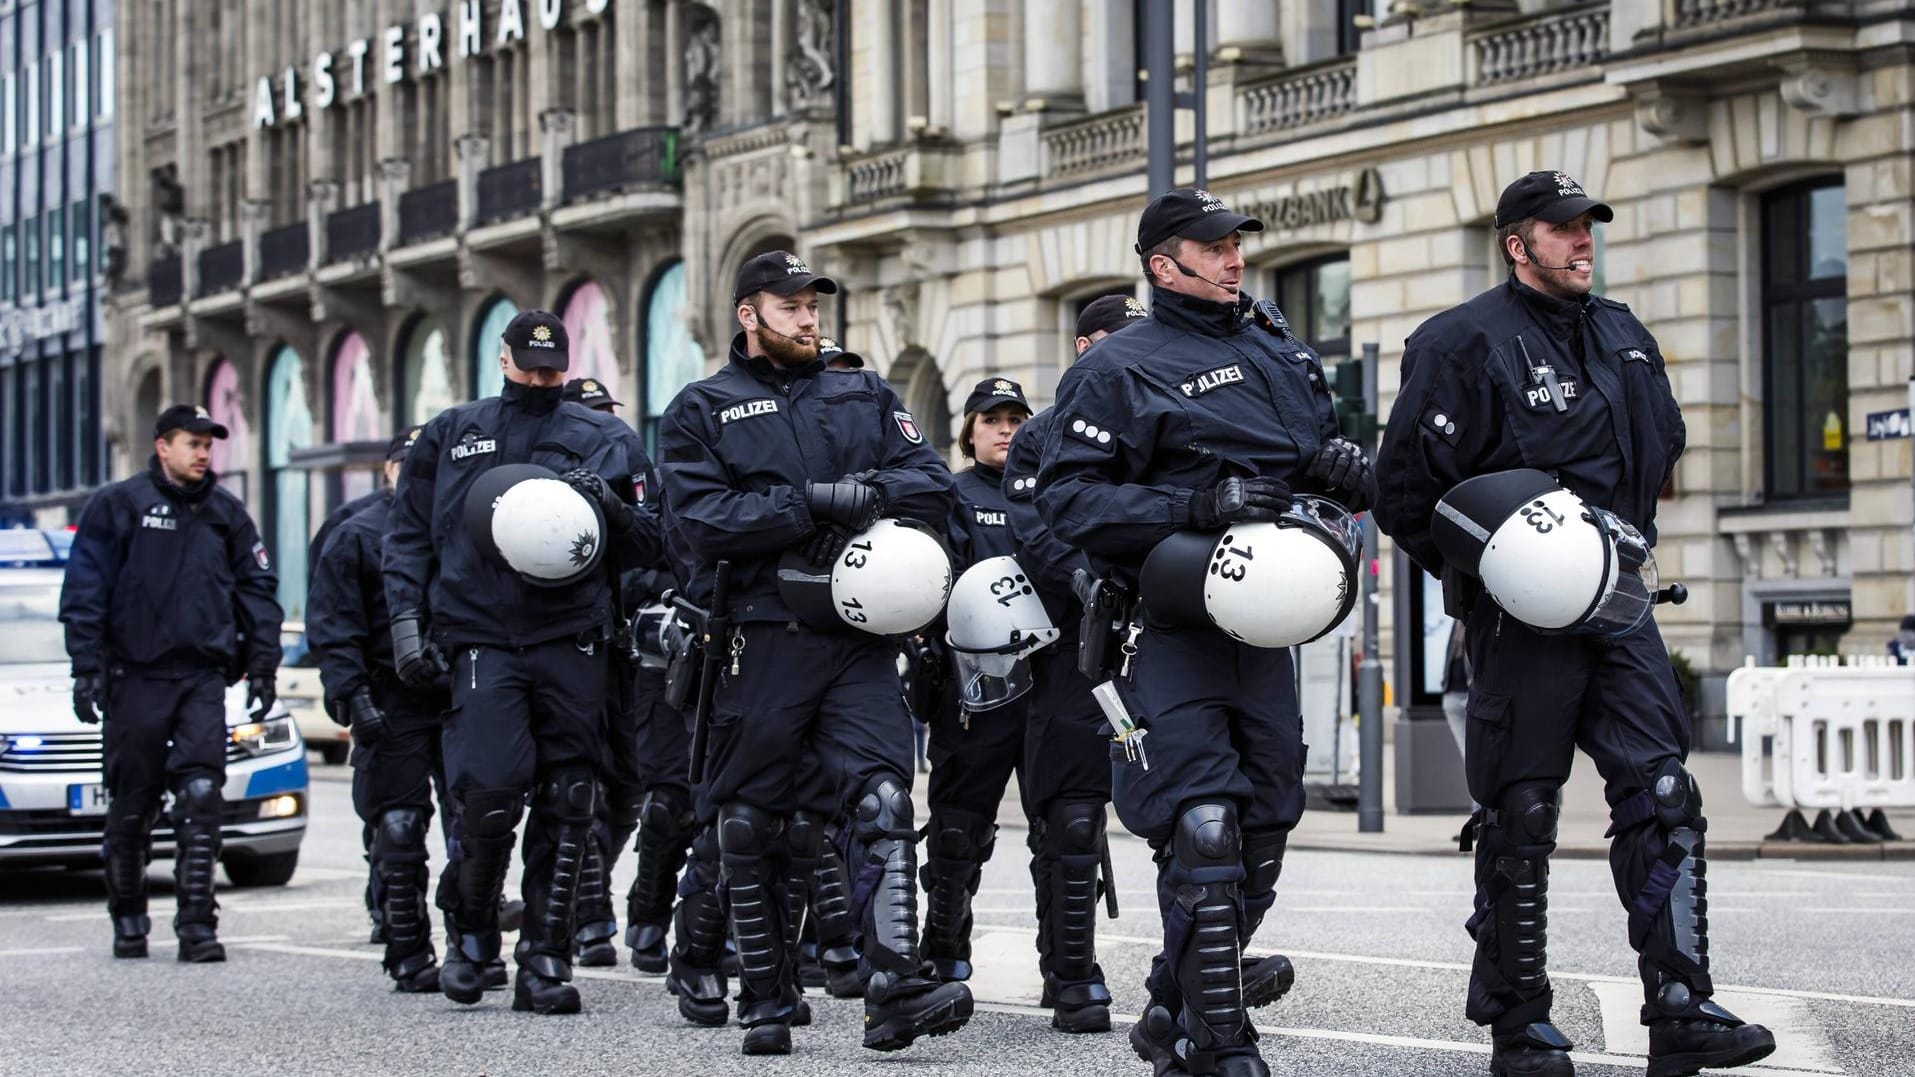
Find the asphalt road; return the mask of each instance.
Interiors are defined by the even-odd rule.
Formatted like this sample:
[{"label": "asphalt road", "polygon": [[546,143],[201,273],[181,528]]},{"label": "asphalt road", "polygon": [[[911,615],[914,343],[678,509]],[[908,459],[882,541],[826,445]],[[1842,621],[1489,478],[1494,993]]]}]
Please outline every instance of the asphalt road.
[{"label": "asphalt road", "polygon": [[[1052,1031],[1040,1009],[1021,830],[1005,832],[977,902],[977,1014],[963,1031],[884,1056],[860,1048],[861,1003],[810,996],[818,1023],[797,1033],[793,1056],[769,1061],[738,1056],[738,1030],[687,1027],[657,981],[629,970],[581,971],[586,1013],[572,1018],[514,1014],[501,993],[470,1009],[434,996],[395,996],[382,978],[361,905],[363,870],[342,767],[315,767],[313,819],[297,877],[284,889],[223,891],[226,965],[181,967],[172,960],[167,865],[155,865],[153,959],[114,962],[98,872],[0,875],[0,1073],[50,1077],[102,1073],[283,1074],[779,1074],[1144,1074],[1122,1034],[1144,999],[1140,984],[1157,935],[1148,849],[1128,837],[1114,843],[1123,917],[1100,923],[1100,953],[1123,1023],[1110,1035],[1073,1037]],[[1291,954],[1299,981],[1289,998],[1256,1014],[1267,1056],[1277,1072],[1326,1076],[1487,1074],[1487,1037],[1462,1016],[1469,942],[1460,927],[1470,904],[1468,859],[1301,851],[1290,856],[1275,910],[1252,947]],[[1776,1029],[1781,1050],[1750,1073],[1915,1074],[1915,862],[1858,865],[1764,861],[1711,865],[1714,972],[1725,1004]],[[1583,1074],[1640,1073],[1647,1040],[1635,1017],[1640,998],[1621,907],[1601,861],[1562,861],[1554,868],[1550,933],[1557,1024],[1575,1041]],[[620,892],[631,878],[629,856],[618,867]]]}]

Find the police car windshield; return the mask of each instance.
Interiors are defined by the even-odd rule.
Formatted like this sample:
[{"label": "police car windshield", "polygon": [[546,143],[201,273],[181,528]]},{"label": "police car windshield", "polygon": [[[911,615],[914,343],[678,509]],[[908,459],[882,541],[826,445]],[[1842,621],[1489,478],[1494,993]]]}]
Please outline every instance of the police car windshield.
[{"label": "police car windshield", "polygon": [[57,616],[59,588],[46,585],[12,584],[0,582],[0,665],[66,662],[63,632]]}]

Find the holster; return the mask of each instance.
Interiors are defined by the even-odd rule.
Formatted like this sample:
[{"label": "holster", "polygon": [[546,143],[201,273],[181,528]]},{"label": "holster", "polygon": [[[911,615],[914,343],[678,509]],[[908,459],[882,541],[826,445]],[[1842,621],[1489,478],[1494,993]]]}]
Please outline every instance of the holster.
[{"label": "holster", "polygon": [[1079,635],[1078,669],[1093,685],[1109,679],[1120,663],[1121,643],[1128,629],[1131,610],[1130,596],[1125,588],[1109,579],[1097,579],[1080,569],[1074,577],[1073,589],[1084,606]]},{"label": "holster", "polygon": [[1441,575],[1441,581],[1444,611],[1447,615],[1460,621],[1466,619],[1482,592],[1482,585],[1479,579],[1453,566],[1445,565]]},{"label": "holster", "polygon": [[669,659],[666,671],[664,702],[673,710],[683,712],[688,702],[695,697],[701,670],[703,666],[702,645],[694,636],[687,634],[682,645],[674,650]]}]

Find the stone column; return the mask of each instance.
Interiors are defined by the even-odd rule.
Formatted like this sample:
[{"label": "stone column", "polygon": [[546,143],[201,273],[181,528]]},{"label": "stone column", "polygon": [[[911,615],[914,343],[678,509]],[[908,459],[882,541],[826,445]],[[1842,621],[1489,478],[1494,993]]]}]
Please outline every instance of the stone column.
[{"label": "stone column", "polygon": [[340,195],[340,184],[331,178],[320,178],[308,183],[306,220],[309,237],[309,271],[314,271],[326,264],[329,254],[327,247],[327,218],[337,208]]},{"label": "stone column", "polygon": [[953,17],[952,0],[929,0],[925,36],[927,46],[926,69],[928,80],[927,121],[932,128],[948,132],[953,122],[953,99],[956,89],[953,79]]},{"label": "stone column", "polygon": [[410,159],[395,157],[380,161],[380,239],[378,249],[382,254],[398,245],[400,222],[399,208],[402,195],[410,189],[412,166]]},{"label": "stone column", "polygon": [[1025,0],[1023,44],[1025,87],[1024,108],[1034,111],[1056,108],[1082,109],[1084,98],[1082,55],[1081,9],[1079,5],[1048,0]]},{"label": "stone column", "polygon": [[198,291],[198,256],[209,245],[210,223],[203,217],[187,217],[182,223],[180,251],[181,256],[182,300],[190,303]]},{"label": "stone column", "polygon": [[258,279],[260,237],[270,224],[272,204],[270,199],[252,198],[243,198],[240,207],[241,219],[243,268],[240,287],[248,287]]},{"label": "stone column", "polygon": [[1212,52],[1218,61],[1225,63],[1257,62],[1272,63],[1281,61],[1280,10],[1277,4],[1247,3],[1220,3],[1215,7],[1216,14],[1211,35]]},{"label": "stone column", "polygon": [[548,210],[556,208],[564,201],[563,178],[564,150],[576,141],[576,116],[573,110],[562,108],[548,108],[540,113],[541,143],[541,208]]},{"label": "stone column", "polygon": [[[869,30],[871,44],[859,50],[864,55],[866,66],[862,85],[854,96],[860,103],[869,102],[870,122],[865,128],[866,144],[892,143],[901,137],[903,130],[900,112],[901,87],[897,83],[896,58],[888,55],[898,38],[897,11],[892,3],[869,4],[865,25],[860,30]],[[854,45],[859,38],[854,34]]]},{"label": "stone column", "polygon": [[487,166],[491,140],[483,134],[468,133],[459,137],[455,144],[457,189],[458,193],[458,230],[463,232],[472,226],[478,211],[478,176]]}]

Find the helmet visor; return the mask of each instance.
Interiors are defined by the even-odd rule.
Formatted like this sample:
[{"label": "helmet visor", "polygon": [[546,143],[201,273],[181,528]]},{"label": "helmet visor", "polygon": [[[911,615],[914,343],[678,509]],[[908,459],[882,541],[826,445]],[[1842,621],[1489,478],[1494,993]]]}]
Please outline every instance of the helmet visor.
[{"label": "helmet visor", "polygon": [[1284,526],[1310,526],[1322,531],[1340,550],[1347,554],[1353,565],[1360,561],[1363,544],[1362,525],[1340,504],[1329,499],[1312,495],[1298,495],[1278,523]]},{"label": "helmet visor", "polygon": [[958,679],[960,704],[968,711],[983,711],[1001,707],[1016,700],[1032,688],[1032,679],[1027,658],[1012,654],[979,653],[953,650],[952,656]]},{"label": "helmet visor", "polygon": [[1618,637],[1632,633],[1648,619],[1652,610],[1659,581],[1659,573],[1653,551],[1638,529],[1607,510],[1592,507],[1587,509],[1590,519],[1607,537],[1612,561],[1602,593],[1574,630],[1581,634]]}]

